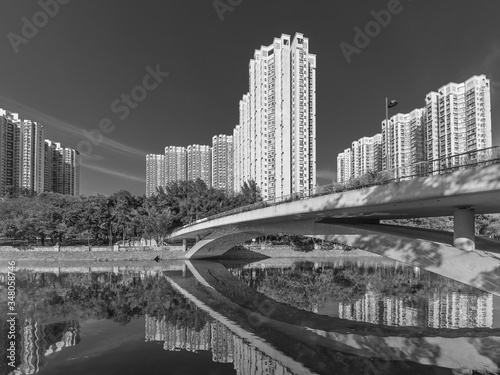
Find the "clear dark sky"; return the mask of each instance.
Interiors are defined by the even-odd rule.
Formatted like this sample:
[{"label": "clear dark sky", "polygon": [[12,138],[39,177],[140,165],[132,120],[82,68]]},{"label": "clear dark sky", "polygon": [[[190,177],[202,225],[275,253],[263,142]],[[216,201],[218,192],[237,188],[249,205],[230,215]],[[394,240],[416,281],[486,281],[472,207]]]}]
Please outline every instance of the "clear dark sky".
[{"label": "clear dark sky", "polygon": [[[101,193],[108,194],[124,188],[135,194],[145,194],[145,154],[162,153],[166,145],[210,144],[214,134],[230,134],[238,121],[238,101],[248,90],[248,63],[255,49],[272,43],[274,37],[301,32],[310,39],[310,51],[317,55],[317,162],[319,184],[331,183],[336,169],[336,156],[354,140],[380,132],[380,123],[385,116],[384,101],[386,95],[401,102],[395,109],[403,113],[424,105],[425,94],[449,82],[461,82],[475,74],[486,74],[492,81],[493,144],[500,144],[500,4],[497,0],[403,0],[390,21],[371,41],[347,62],[339,46],[343,42],[354,45],[355,27],[363,29],[373,18],[371,11],[387,9],[389,1],[321,0],[243,0],[220,18],[211,0],[72,0],[61,7],[36,34],[17,44],[18,53],[7,35],[14,33],[22,37],[23,16],[30,20],[42,9],[36,1],[20,0],[2,0],[0,6],[0,107],[21,113],[44,124],[47,138],[74,148],[86,138],[81,131],[97,129],[102,118],[109,118],[115,128],[82,161],[80,191],[84,194]],[[158,66],[170,75],[122,120],[110,108],[113,102],[142,83],[148,65],[154,69]],[[38,14],[38,23],[45,20]]]}]

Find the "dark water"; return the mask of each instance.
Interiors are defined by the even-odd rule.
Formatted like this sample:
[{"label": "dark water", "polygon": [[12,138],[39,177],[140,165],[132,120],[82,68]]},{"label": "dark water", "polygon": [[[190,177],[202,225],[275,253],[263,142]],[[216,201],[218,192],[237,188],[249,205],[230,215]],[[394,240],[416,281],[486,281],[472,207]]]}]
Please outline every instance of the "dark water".
[{"label": "dark water", "polygon": [[80,269],[55,269],[19,270],[17,274],[16,359],[14,368],[8,365],[6,358],[8,326],[6,304],[6,287],[2,289],[1,374],[212,374],[497,374],[500,366],[500,298],[465,285],[422,270],[387,260],[343,258],[335,261],[270,260],[249,264],[223,263],[196,261],[177,266],[166,264],[147,269],[120,267],[96,269],[91,272]]}]

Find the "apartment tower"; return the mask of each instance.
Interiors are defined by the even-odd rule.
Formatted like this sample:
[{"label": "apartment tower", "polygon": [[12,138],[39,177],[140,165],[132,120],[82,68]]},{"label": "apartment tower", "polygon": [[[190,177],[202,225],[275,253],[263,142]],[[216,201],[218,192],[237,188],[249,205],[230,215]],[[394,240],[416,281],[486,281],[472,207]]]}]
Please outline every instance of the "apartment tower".
[{"label": "apartment tower", "polygon": [[211,186],[212,168],[211,166],[212,162],[211,150],[210,146],[206,145],[201,145],[195,144],[187,147],[187,180],[195,180],[199,178],[203,180],[209,188]]},{"label": "apartment tower", "polygon": [[165,184],[172,182],[179,181],[183,181],[187,180],[187,155],[185,147],[171,146],[166,146],[165,149]]},{"label": "apartment tower", "polygon": [[233,146],[233,136],[225,135],[217,135],[212,137],[212,186],[217,189],[222,189],[228,192],[233,191],[233,171],[234,167],[233,162],[234,157],[233,154],[234,151]]},{"label": "apartment tower", "polygon": [[9,188],[17,188],[20,186],[21,134],[21,129],[19,115],[15,113],[11,113],[0,108],[0,196],[4,196]]},{"label": "apartment tower", "polygon": [[23,119],[21,122],[21,138],[22,160],[21,187],[39,193],[44,192],[44,187],[45,173],[44,169],[45,153],[44,128],[40,123],[31,120]]},{"label": "apartment tower", "polygon": [[152,154],[148,154],[146,157],[146,196],[149,197],[153,195],[157,192],[157,187],[165,187],[165,174],[166,170],[165,161],[165,155]]},{"label": "apartment tower", "polygon": [[487,148],[492,146],[492,134],[490,92],[490,82],[484,74],[472,77],[461,83],[449,83],[443,86],[436,92],[429,92],[426,97],[426,156],[429,161],[447,157],[474,150]]},{"label": "apartment tower", "polygon": [[298,32],[292,40],[289,35],[283,35],[268,46],[263,46],[255,52],[249,64],[249,92],[243,96],[239,104],[240,120],[233,133],[234,149],[234,189],[238,190],[245,181],[252,179],[256,181],[264,200],[297,192],[306,192],[316,186],[316,56],[309,53],[309,40]]}]

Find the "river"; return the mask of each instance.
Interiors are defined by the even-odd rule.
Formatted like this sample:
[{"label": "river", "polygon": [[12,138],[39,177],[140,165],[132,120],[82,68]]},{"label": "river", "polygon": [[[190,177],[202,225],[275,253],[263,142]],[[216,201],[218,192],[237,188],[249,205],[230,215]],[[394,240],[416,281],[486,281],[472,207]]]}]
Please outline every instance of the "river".
[{"label": "river", "polygon": [[[340,257],[328,259],[269,259],[255,262],[221,261],[187,261],[177,266],[161,262],[153,267],[117,267],[90,270],[19,269],[16,274],[16,360],[13,368],[2,355],[0,374],[183,374],[473,374],[495,374],[500,372],[500,298],[488,293],[415,267],[383,258]],[[2,318],[2,352],[6,353],[8,322]],[[2,317],[7,317],[7,289],[3,286],[1,300]]]}]

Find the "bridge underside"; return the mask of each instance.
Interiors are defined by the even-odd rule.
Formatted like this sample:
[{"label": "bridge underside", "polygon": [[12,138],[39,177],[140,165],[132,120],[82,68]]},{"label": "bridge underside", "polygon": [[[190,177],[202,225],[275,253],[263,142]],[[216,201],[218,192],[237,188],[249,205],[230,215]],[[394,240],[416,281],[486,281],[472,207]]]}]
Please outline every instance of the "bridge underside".
[{"label": "bridge underside", "polygon": [[360,224],[349,224],[313,222],[309,219],[302,221],[296,220],[287,222],[232,226],[221,229],[215,229],[195,244],[186,254],[186,258],[193,259],[219,257],[235,246],[253,238],[278,233],[286,233],[302,235],[327,240],[361,249],[416,266],[465,283],[500,296],[500,242],[492,240],[476,237],[476,251],[472,252],[461,250],[451,245],[453,241],[453,233],[397,226],[364,223]]}]

